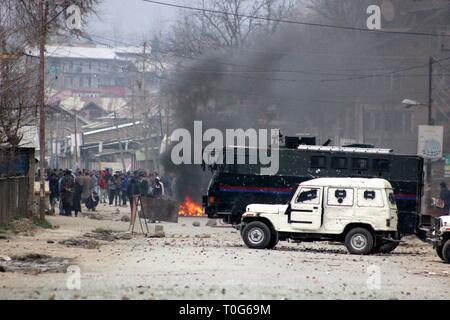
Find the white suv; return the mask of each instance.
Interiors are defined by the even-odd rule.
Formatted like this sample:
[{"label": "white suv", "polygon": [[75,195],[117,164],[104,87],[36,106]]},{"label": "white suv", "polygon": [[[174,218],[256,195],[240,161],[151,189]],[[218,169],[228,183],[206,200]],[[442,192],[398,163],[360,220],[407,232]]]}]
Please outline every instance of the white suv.
[{"label": "white suv", "polygon": [[436,236],[436,240],[434,246],[439,257],[447,263],[450,263],[450,216],[443,216],[439,218],[439,225],[437,229]]},{"label": "white suv", "polygon": [[343,178],[322,178],[301,183],[290,202],[284,205],[250,204],[243,215],[240,227],[243,240],[249,248],[259,249],[274,248],[280,240],[292,239],[298,241],[308,242],[315,241],[339,241],[344,243],[351,254],[387,253],[395,249],[399,242],[397,227],[397,209],[393,190],[391,184],[383,179]]}]

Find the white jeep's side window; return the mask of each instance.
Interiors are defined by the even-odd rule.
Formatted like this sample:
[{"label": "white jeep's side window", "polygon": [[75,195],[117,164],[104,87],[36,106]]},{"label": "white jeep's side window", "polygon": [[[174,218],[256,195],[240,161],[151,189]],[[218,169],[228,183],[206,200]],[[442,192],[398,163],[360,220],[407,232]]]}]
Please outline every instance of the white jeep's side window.
[{"label": "white jeep's side window", "polygon": [[359,207],[384,207],[384,203],[381,190],[377,189],[358,189],[357,203]]},{"label": "white jeep's side window", "polygon": [[320,189],[314,188],[302,188],[296,200],[296,203],[309,204],[319,204],[320,200]]},{"label": "white jeep's side window", "polygon": [[327,205],[330,206],[349,206],[349,207],[353,206],[354,200],[354,190],[350,188],[330,188],[328,189],[327,200]]}]

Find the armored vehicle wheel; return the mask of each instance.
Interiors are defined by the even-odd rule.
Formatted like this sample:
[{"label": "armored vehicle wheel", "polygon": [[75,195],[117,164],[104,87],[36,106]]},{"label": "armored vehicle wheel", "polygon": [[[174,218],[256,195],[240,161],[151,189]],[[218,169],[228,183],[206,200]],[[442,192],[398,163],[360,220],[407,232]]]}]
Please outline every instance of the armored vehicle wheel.
[{"label": "armored vehicle wheel", "polygon": [[249,248],[256,249],[264,249],[268,248],[271,243],[272,239],[271,232],[269,228],[265,223],[258,221],[253,221],[246,225],[242,233],[242,237],[244,242]]},{"label": "armored vehicle wheel", "polygon": [[390,253],[396,249],[398,247],[399,243],[397,242],[385,242],[374,247],[372,253],[380,253],[385,254]]},{"label": "armored vehicle wheel", "polygon": [[373,249],[374,245],[374,238],[371,232],[364,228],[358,227],[350,230],[347,234],[345,238],[345,245],[350,254],[361,255],[366,255],[371,253]]},{"label": "armored vehicle wheel", "polygon": [[437,245],[435,249],[438,256],[441,260],[444,260],[443,251],[443,246],[441,245]]},{"label": "armored vehicle wheel", "polygon": [[443,258],[446,263],[450,263],[450,239],[448,239],[444,245],[443,248],[442,252]]}]

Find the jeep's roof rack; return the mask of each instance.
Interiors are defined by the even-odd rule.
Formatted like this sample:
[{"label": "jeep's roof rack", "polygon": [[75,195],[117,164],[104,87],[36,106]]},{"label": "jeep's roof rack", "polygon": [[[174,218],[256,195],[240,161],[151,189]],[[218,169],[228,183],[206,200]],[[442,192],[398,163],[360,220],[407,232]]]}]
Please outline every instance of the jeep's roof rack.
[{"label": "jeep's roof rack", "polygon": [[337,152],[357,153],[378,154],[389,154],[393,153],[393,149],[370,148],[347,147],[329,146],[315,146],[305,145],[302,145],[298,146],[299,151],[300,150],[320,151]]}]

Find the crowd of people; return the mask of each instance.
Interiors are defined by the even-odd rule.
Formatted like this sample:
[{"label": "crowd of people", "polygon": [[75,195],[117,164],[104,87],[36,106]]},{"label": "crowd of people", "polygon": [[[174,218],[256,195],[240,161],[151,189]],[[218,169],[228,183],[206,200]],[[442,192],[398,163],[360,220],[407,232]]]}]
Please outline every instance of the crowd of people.
[{"label": "crowd of people", "polygon": [[49,183],[50,195],[50,203],[53,213],[59,203],[59,214],[65,216],[72,216],[72,212],[77,217],[82,211],[82,205],[84,204],[88,211],[96,211],[97,207],[100,203],[111,206],[126,206],[129,201],[131,210],[133,210],[134,197],[139,196],[144,196],[158,198],[172,197],[172,181],[166,179],[162,180],[157,172],[152,173],[144,171],[126,172],[114,171],[110,169],[102,170],[82,170],[78,169],[74,172],[68,169],[64,170],[47,170],[47,179]]}]

